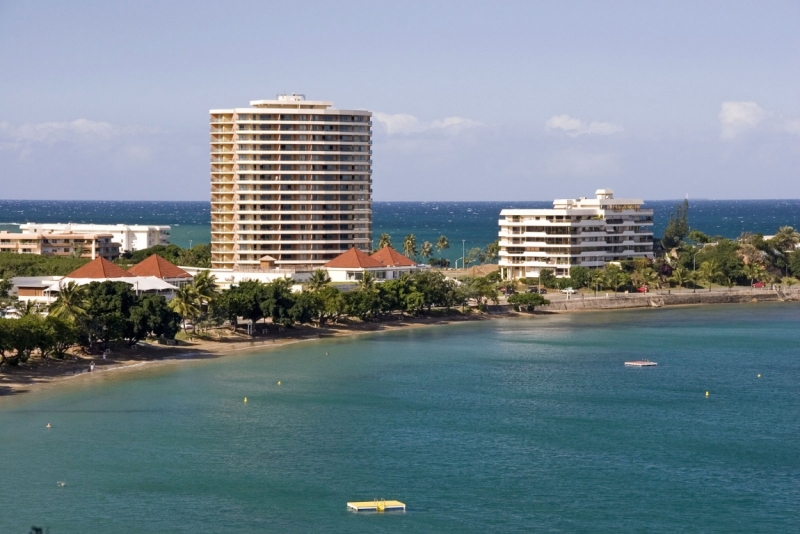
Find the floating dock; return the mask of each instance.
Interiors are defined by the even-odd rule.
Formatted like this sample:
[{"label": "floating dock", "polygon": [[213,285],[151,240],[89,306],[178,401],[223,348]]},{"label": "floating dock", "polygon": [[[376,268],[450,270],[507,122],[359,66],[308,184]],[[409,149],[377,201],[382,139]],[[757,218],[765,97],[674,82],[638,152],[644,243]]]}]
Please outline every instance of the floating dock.
[{"label": "floating dock", "polygon": [[638,360],[636,361],[629,361],[624,363],[625,366],[638,367],[652,367],[657,366],[658,363],[647,360]]},{"label": "floating dock", "polygon": [[406,511],[406,506],[404,503],[394,500],[378,500],[358,502],[347,502],[347,509],[356,512],[365,512]]}]

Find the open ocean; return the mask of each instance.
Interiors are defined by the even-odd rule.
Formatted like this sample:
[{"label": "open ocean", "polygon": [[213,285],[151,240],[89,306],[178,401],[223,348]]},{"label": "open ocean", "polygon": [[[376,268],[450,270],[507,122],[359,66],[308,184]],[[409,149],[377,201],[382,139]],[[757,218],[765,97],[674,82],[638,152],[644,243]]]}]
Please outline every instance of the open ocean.
[{"label": "open ocean", "polygon": [[[209,202],[137,201],[53,201],[0,200],[0,230],[18,231],[18,224],[28,222],[122,223],[131,224],[167,224],[172,226],[172,242],[185,247],[210,240],[210,206]],[[411,233],[415,234],[419,246],[426,240],[433,242],[442,234],[448,236],[452,248],[444,255],[452,260],[461,256],[462,239],[466,249],[481,247],[497,239],[499,213],[502,208],[552,208],[552,201],[510,201],[506,202],[374,202],[374,240],[383,232],[389,233],[398,247],[404,236]],[[787,225],[800,229],[800,200],[690,200],[690,225],[708,234],[734,238],[746,231],[768,235],[774,234],[780,226]],[[654,231],[657,236],[661,235],[674,208],[681,200],[649,201],[645,204],[655,210]]]},{"label": "open ocean", "polygon": [[[628,532],[800,533],[800,303],[772,303],[587,313],[475,322],[307,342],[272,351],[260,349],[221,357],[152,365],[125,371],[101,372],[16,396],[0,397],[0,532],[24,533],[34,524],[53,534],[94,532],[125,533],[162,532],[195,534],[229,532],[353,533]],[[345,511],[347,500],[398,499],[408,504],[408,513],[356,514]],[[659,362],[657,368],[625,368],[622,362],[643,357]]]}]

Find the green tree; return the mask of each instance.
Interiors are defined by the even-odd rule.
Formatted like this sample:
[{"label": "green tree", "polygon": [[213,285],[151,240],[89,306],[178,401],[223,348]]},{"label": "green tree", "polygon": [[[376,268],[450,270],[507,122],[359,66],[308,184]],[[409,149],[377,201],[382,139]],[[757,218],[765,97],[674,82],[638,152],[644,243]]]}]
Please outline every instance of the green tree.
[{"label": "green tree", "polygon": [[289,315],[292,320],[297,323],[304,324],[311,323],[313,319],[318,319],[323,308],[323,300],[317,292],[303,291],[295,296],[293,305],[289,310]]},{"label": "green tree", "polygon": [[283,278],[279,278],[267,284],[264,284],[264,288],[260,304],[263,315],[270,318],[274,324],[278,324],[289,327],[293,325],[294,319],[291,311],[295,304],[295,298],[292,293],[291,288],[292,283],[291,279]]},{"label": "green tree", "polygon": [[130,285],[123,282],[93,282],[85,286],[86,294],[86,315],[79,320],[79,329],[82,343],[91,351],[99,345],[105,347],[110,341],[123,339],[127,321],[130,316],[130,308],[136,304],[137,298]]},{"label": "green tree", "polygon": [[465,257],[463,263],[466,267],[471,264],[478,263],[479,264],[483,262],[484,255],[482,250],[476,247],[471,249],[467,252],[466,259]]},{"label": "green tree", "polygon": [[432,257],[433,253],[433,245],[428,241],[424,241],[420,250],[420,255],[423,259],[427,259]]},{"label": "green tree", "polygon": [[742,273],[750,282],[751,287],[756,280],[762,278],[766,273],[765,269],[760,265],[756,263],[751,263],[743,266],[741,270]]},{"label": "green tree", "polygon": [[685,267],[679,266],[673,269],[670,280],[674,283],[677,284],[679,288],[682,288],[684,284],[688,281],[689,273],[690,273]]},{"label": "green tree", "polygon": [[570,277],[573,283],[575,288],[587,287],[591,282],[590,270],[588,268],[581,266],[575,266],[570,269]]},{"label": "green tree", "polygon": [[608,286],[614,290],[615,296],[620,288],[630,283],[630,277],[626,272],[616,265],[607,265],[606,268],[605,280]]},{"label": "green tree", "polygon": [[45,320],[45,327],[49,330],[49,335],[52,340],[52,355],[57,358],[62,359],[66,356],[68,349],[78,342],[78,330],[74,321],[72,321],[51,315],[48,315]]},{"label": "green tree", "polygon": [[214,300],[219,294],[216,276],[212,274],[209,270],[201,270],[195,276],[192,285],[197,296],[202,300],[204,304],[207,304]]},{"label": "green tree", "polygon": [[539,277],[539,280],[542,285],[547,288],[550,289],[555,287],[557,283],[557,279],[552,269],[541,269]]},{"label": "green tree", "polygon": [[379,238],[377,247],[379,250],[386,247],[391,247],[392,245],[390,236],[386,233],[382,233]]},{"label": "green tree", "polygon": [[701,280],[709,283],[709,292],[711,289],[710,284],[720,278],[725,276],[723,272],[719,267],[715,260],[703,261],[698,271]]},{"label": "green tree", "polygon": [[200,297],[193,285],[188,285],[177,289],[173,298],[169,303],[169,308],[180,316],[182,322],[183,330],[186,331],[186,324],[187,320],[195,320],[201,313]]},{"label": "green tree", "polygon": [[319,290],[319,295],[321,300],[320,319],[320,325],[329,319],[337,322],[339,318],[347,312],[347,302],[342,292],[336,288],[331,286],[326,286]]},{"label": "green tree", "polygon": [[50,306],[49,314],[54,317],[63,318],[75,322],[86,315],[86,307],[85,303],[86,295],[85,287],[78,285],[75,281],[71,281],[66,284],[62,285],[59,290],[59,295],[55,302]]},{"label": "green tree", "polygon": [[418,253],[417,251],[416,238],[414,234],[409,234],[404,238],[403,245],[403,250],[406,257],[412,258],[416,258]]},{"label": "green tree", "polygon": [[499,239],[491,243],[487,244],[483,252],[483,257],[482,262],[492,262],[498,259],[499,255],[500,248]]},{"label": "green tree", "polygon": [[329,284],[330,284],[331,280],[328,274],[325,270],[320,269],[316,269],[312,274],[307,286],[310,291],[315,292],[320,290]]},{"label": "green tree", "polygon": [[688,200],[684,200],[682,204],[675,207],[675,212],[670,217],[662,239],[662,247],[668,251],[679,246],[687,236],[689,232],[688,218],[689,206]]},{"label": "green tree", "polygon": [[550,304],[550,301],[546,299],[541,295],[536,293],[519,293],[512,295],[508,298],[508,302],[514,306],[515,310],[519,311],[522,308],[529,312],[533,312],[536,306],[546,305]]},{"label": "green tree", "polygon": [[789,254],[788,260],[788,264],[790,272],[796,277],[800,277],[800,249],[798,249]]},{"label": "green tree", "polygon": [[441,235],[437,240],[436,244],[436,248],[440,255],[442,251],[450,248],[449,240],[448,239],[445,235]]}]

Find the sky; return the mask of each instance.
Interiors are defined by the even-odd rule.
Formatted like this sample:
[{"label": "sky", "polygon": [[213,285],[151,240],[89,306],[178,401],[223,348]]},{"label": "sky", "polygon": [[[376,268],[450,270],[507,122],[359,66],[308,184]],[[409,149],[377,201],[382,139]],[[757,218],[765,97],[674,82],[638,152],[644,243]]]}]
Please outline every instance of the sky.
[{"label": "sky", "polygon": [[205,200],[209,199],[209,109],[246,107],[251,100],[270,99],[283,92],[303,93],[311,100],[328,100],[340,109],[365,109],[374,113],[373,176],[374,200],[545,200],[592,195],[596,188],[612,187],[619,196],[651,199],[701,198],[728,199],[800,197],[800,1],[655,2],[573,1],[412,2],[196,1],[0,1],[0,199]]}]

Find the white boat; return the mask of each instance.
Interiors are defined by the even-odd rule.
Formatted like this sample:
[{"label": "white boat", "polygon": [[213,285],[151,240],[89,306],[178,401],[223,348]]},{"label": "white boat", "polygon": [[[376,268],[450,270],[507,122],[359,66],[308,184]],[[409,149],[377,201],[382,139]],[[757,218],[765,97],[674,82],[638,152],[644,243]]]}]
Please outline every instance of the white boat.
[{"label": "white boat", "polygon": [[652,367],[657,366],[657,362],[653,362],[645,359],[645,360],[628,361],[623,365],[634,367]]}]

